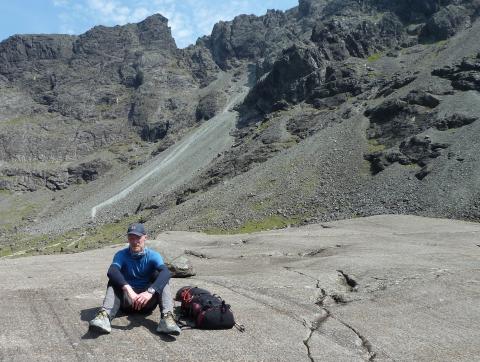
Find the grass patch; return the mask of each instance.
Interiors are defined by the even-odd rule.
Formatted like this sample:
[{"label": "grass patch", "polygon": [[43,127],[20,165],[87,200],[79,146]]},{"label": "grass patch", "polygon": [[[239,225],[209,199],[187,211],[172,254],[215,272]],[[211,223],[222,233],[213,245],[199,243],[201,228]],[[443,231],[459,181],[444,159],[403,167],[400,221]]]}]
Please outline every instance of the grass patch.
[{"label": "grass patch", "polygon": [[374,139],[369,139],[368,142],[368,149],[367,147],[368,153],[380,152],[385,150],[386,148],[386,146],[378,142],[378,140]]},{"label": "grass patch", "polygon": [[[13,230],[14,226],[21,225],[27,219],[35,216],[38,212],[39,206],[35,204],[27,204],[23,205],[18,205],[14,207],[10,207],[7,209],[0,210],[0,226],[7,231]],[[3,195],[7,195],[9,191],[5,190]]]},{"label": "grass patch", "polygon": [[96,105],[95,108],[97,112],[106,112],[111,110],[112,109],[112,105],[110,104],[98,104],[100,105]]},{"label": "grass patch", "polygon": [[364,178],[368,178],[372,176],[371,167],[371,165],[369,161],[365,160],[364,159],[359,170],[359,175]]},{"label": "grass patch", "polygon": [[300,218],[287,218],[283,216],[278,215],[274,215],[258,220],[252,220],[248,221],[241,226],[237,228],[227,229],[215,228],[204,230],[205,233],[213,235],[232,234],[241,234],[257,232],[270,230],[284,228],[290,225],[296,225],[301,221]]},{"label": "grass patch", "polygon": [[274,204],[273,200],[269,199],[265,199],[254,203],[253,204],[251,207],[252,210],[260,212],[272,208],[273,204]]},{"label": "grass patch", "polygon": [[288,149],[298,144],[299,140],[296,138],[293,137],[288,140],[284,142],[281,142],[280,144],[283,149]]},{"label": "grass patch", "polygon": [[411,164],[402,165],[403,167],[413,169],[417,169],[421,167],[418,164],[414,163],[409,163]]},{"label": "grass patch", "polygon": [[216,209],[214,208],[207,208],[201,215],[199,218],[200,218],[202,222],[207,223],[213,222],[213,221],[222,216],[222,213]]},{"label": "grass patch", "polygon": [[31,121],[35,120],[33,118],[22,116],[18,116],[20,117],[17,117],[0,122],[0,125],[7,126],[21,125],[23,124],[30,123],[34,123]]},{"label": "grass patch", "polygon": [[379,59],[383,57],[383,52],[378,52],[371,55],[367,58],[367,61],[371,63],[378,61]]},{"label": "grass patch", "polygon": [[272,122],[271,122],[272,120],[270,119],[268,120],[266,120],[261,123],[260,124],[257,128],[258,131],[261,132],[269,128]]},{"label": "grass patch", "polygon": [[117,222],[104,224],[94,228],[90,228],[84,231],[78,230],[73,230],[60,235],[53,236],[45,235],[34,236],[25,234],[16,234],[11,238],[15,240],[15,244],[5,245],[0,246],[0,258],[11,255],[16,256],[26,256],[50,254],[61,253],[73,253],[102,247],[108,245],[113,245],[126,242],[126,237],[125,235],[127,227],[130,223],[138,222],[138,216],[132,216],[124,219]]}]

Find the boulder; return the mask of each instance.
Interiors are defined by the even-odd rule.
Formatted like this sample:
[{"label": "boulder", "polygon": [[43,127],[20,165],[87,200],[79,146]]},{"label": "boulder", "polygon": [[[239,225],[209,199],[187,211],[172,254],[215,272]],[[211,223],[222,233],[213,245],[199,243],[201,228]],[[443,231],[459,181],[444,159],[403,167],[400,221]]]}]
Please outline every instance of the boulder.
[{"label": "boulder", "polygon": [[172,278],[183,278],[190,277],[196,275],[193,265],[189,259],[183,255],[178,256],[172,259],[169,259],[164,256],[165,260],[165,263],[169,269],[172,274]]},{"label": "boulder", "polygon": [[414,104],[430,108],[432,109],[437,107],[440,103],[440,100],[436,97],[424,91],[416,90],[414,90],[409,93],[408,94],[403,100],[410,104]]},{"label": "boulder", "polygon": [[419,36],[420,41],[425,42],[433,42],[447,39],[454,35],[459,31],[466,28],[470,25],[470,17],[467,10],[462,6],[450,5],[444,8],[443,8],[432,16],[423,28]]},{"label": "boulder", "polygon": [[196,121],[207,120],[213,118],[216,114],[220,112],[225,104],[226,100],[226,97],[223,91],[213,91],[202,97],[199,102],[196,109]]},{"label": "boulder", "polygon": [[458,90],[464,91],[475,90],[480,91],[480,57],[473,55],[470,57],[464,58],[460,63],[432,70],[432,75],[451,80],[452,87]]},{"label": "boulder", "polygon": [[107,162],[100,159],[96,159],[88,162],[81,163],[75,166],[71,166],[67,169],[69,176],[69,183],[80,183],[84,182],[87,183],[93,181],[103,174],[111,168],[111,164]]}]

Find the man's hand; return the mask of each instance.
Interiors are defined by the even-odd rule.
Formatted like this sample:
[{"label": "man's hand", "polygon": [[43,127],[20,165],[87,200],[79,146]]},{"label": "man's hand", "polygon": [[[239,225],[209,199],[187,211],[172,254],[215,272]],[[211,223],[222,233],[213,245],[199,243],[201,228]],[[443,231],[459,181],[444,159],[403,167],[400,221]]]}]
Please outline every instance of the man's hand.
[{"label": "man's hand", "polygon": [[138,297],[138,294],[136,293],[135,292],[130,285],[127,284],[122,287],[123,291],[127,294],[131,301],[132,301],[133,305],[135,305],[135,302]]},{"label": "man's hand", "polygon": [[145,307],[145,306],[152,297],[152,294],[146,291],[136,295],[138,296],[136,298],[134,301],[134,309],[136,310],[140,310]]}]

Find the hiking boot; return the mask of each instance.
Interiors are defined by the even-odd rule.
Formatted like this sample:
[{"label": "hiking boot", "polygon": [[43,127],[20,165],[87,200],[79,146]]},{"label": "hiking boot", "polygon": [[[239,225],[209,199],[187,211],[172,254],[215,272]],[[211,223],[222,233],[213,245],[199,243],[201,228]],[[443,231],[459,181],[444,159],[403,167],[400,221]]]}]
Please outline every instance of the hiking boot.
[{"label": "hiking boot", "polygon": [[90,321],[89,322],[89,328],[101,333],[110,333],[111,331],[111,326],[109,317],[108,313],[104,310],[100,310],[95,317],[95,318]]},{"label": "hiking boot", "polygon": [[174,335],[179,336],[181,331],[176,322],[172,313],[173,312],[167,312],[160,320],[159,324],[157,328],[157,332],[162,333]]}]

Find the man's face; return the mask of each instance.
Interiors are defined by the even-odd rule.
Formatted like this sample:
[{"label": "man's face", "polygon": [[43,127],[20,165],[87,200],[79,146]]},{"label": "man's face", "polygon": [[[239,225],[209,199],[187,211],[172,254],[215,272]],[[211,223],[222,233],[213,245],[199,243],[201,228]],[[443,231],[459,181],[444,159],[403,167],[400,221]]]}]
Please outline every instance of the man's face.
[{"label": "man's face", "polygon": [[128,241],[130,246],[130,250],[134,253],[139,253],[143,251],[145,246],[145,240],[147,239],[147,235],[139,236],[138,236],[134,234],[128,234]]}]

